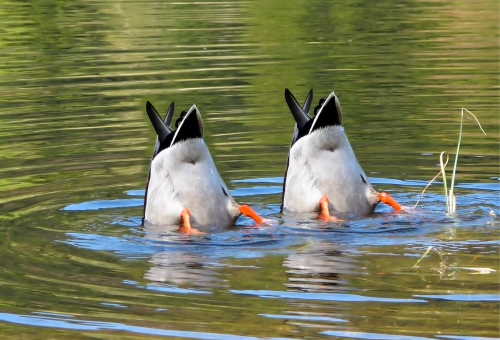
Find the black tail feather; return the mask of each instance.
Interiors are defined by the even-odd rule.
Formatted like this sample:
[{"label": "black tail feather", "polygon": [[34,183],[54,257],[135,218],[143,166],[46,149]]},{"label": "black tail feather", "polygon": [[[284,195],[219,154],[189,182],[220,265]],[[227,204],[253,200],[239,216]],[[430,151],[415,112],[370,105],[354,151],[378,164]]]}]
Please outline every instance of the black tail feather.
[{"label": "black tail feather", "polygon": [[[152,104],[148,101],[146,105],[146,110],[149,118],[158,136],[160,143],[165,140],[172,131],[172,130],[161,118],[156,110]],[[167,117],[168,119],[168,113],[167,115],[166,119]],[[173,105],[170,106],[173,107]]]},{"label": "black tail feather", "polygon": [[306,97],[306,98],[303,105],[302,106],[304,112],[307,113],[309,112],[313,99],[313,89],[311,89]]},{"label": "black tail feather", "polygon": [[[304,110],[297,101],[291,92],[287,89],[285,89],[285,99],[294,118],[296,122],[299,132],[303,130],[304,126],[312,119]],[[310,108],[310,103],[308,104],[310,100],[312,103],[312,91],[309,92],[311,95],[309,100],[309,93],[304,105],[309,105]]]},{"label": "black tail feather", "polygon": [[173,116],[174,112],[174,102],[172,102],[169,107],[167,111],[165,116],[164,121],[167,126],[170,126]]}]

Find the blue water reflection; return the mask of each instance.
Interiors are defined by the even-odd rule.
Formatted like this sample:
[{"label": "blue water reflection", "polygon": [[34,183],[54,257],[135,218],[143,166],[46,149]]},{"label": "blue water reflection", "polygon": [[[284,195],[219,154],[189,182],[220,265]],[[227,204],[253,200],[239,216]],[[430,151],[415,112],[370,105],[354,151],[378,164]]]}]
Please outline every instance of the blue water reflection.
[{"label": "blue water reflection", "polygon": [[171,337],[214,340],[254,340],[260,338],[225,334],[188,331],[181,331],[164,329],[147,327],[129,325],[122,323],[94,321],[75,319],[72,315],[47,316],[25,315],[20,315],[5,313],[0,313],[0,321],[32,326],[55,328],[83,331],[120,331],[148,335]]},{"label": "blue water reflection", "polygon": [[500,294],[444,294],[442,295],[413,295],[416,297],[431,299],[439,300],[458,301],[493,301],[500,302]]},{"label": "blue water reflection", "polygon": [[[456,239],[456,228],[477,228],[478,223],[495,223],[495,217],[487,214],[499,206],[497,186],[488,184],[465,187],[457,200],[459,205],[468,207],[453,215],[443,213],[443,196],[430,190],[422,199],[416,212],[395,214],[388,206],[380,205],[372,216],[364,217],[353,216],[338,223],[327,223],[317,220],[315,214],[279,214],[279,203],[282,177],[233,180],[231,193],[253,206],[259,214],[274,221],[272,225],[257,228],[250,219],[242,217],[236,226],[229,230],[207,229],[205,234],[188,236],[177,232],[177,226],[165,226],[141,225],[141,216],[130,215],[128,208],[141,206],[144,190],[132,190],[125,192],[129,199],[102,200],[71,204],[62,209],[66,213],[84,214],[88,211],[103,211],[103,221],[92,231],[92,225],[83,232],[67,232],[66,239],[57,241],[79,248],[113,253],[126,260],[147,259],[147,265],[142,276],[145,282],[123,280],[123,284],[142,290],[168,295],[193,296],[213,296],[221,291],[238,296],[245,296],[308,304],[378,304],[413,305],[428,304],[435,300],[497,302],[499,298],[496,294],[451,294],[445,295],[427,294],[406,296],[402,291],[378,297],[376,292],[361,292],[352,286],[352,280],[365,271],[361,258],[375,256],[411,258],[414,263],[429,246],[448,254],[489,253],[497,251],[500,245],[498,240],[472,239]],[[234,284],[225,280],[228,271],[243,268],[249,277],[258,274],[263,269],[254,262],[269,256],[279,256],[283,274],[282,291],[256,287],[252,289],[234,289]],[[427,182],[421,181],[371,178],[372,183],[391,189],[391,194],[404,206],[411,206]],[[306,324],[310,327],[315,323],[350,323],[351,319],[306,314],[297,315],[264,313],[258,315],[271,319],[284,319],[289,323]],[[325,336],[366,339],[428,339],[421,337],[344,331],[339,329],[321,332]],[[120,329],[147,334],[190,337],[189,334],[166,331],[111,323],[98,329]],[[445,272],[436,269],[442,279],[452,279],[458,271],[480,273],[480,269],[456,266]],[[55,320],[53,327],[97,327],[89,322],[73,322],[70,326],[66,320]],[[237,267],[232,261],[243,261],[253,259],[252,265]],[[100,305],[125,309],[126,305],[105,302]],[[373,251],[374,247],[394,250],[378,253]],[[110,232],[116,227],[121,227],[121,236]],[[203,338],[212,336],[197,332],[193,337]],[[447,238],[436,238],[436,233],[450,234]],[[435,261],[436,255],[431,253],[426,261]],[[367,281],[379,279],[370,277]],[[401,253],[398,248],[406,249]]]},{"label": "blue water reflection", "polygon": [[279,291],[257,290],[231,290],[229,291],[235,294],[252,295],[264,298],[281,298],[285,299],[308,300],[330,301],[347,302],[376,302],[399,303],[425,303],[425,300],[414,299],[384,298],[365,296],[350,294],[322,293],[307,293],[299,292]]},{"label": "blue water reflection", "polygon": [[[251,220],[242,216],[235,229],[227,230],[208,229],[208,234],[201,236],[187,236],[177,233],[175,225],[169,228],[150,226],[140,227],[140,216],[118,217],[110,223],[117,223],[126,227],[135,227],[136,234],[126,234],[120,237],[98,233],[89,233],[73,232],[67,233],[68,238],[62,242],[86,249],[110,251],[125,256],[151,255],[163,252],[188,252],[212,258],[230,257],[243,258],[262,256],[270,251],[280,253],[287,247],[302,243],[307,239],[330,240],[338,244],[348,244],[352,251],[357,247],[368,245],[391,246],[414,243],[416,248],[431,246],[447,247],[447,243],[426,237],[426,233],[437,228],[441,229],[458,222],[463,226],[468,223],[475,224],[486,215],[489,210],[497,203],[497,192],[489,194],[489,190],[497,191],[494,185],[477,185],[484,191],[480,195],[475,193],[463,194],[458,198],[458,204],[476,202],[476,213],[472,214],[467,213],[449,217],[442,213],[442,195],[431,193],[425,195],[415,214],[394,214],[388,206],[380,205],[375,215],[365,218],[355,217],[340,223],[328,224],[315,220],[315,214],[283,216],[278,214],[279,204],[255,205],[256,210],[263,216],[274,218],[275,224],[261,228],[254,228]],[[233,183],[266,183],[270,186],[263,185],[237,188],[230,191],[236,196],[245,197],[247,202],[258,196],[281,193],[281,187],[272,185],[281,181],[282,177],[234,180]],[[81,211],[105,209],[110,210],[143,205],[142,199],[129,199],[103,200],[71,204],[63,208],[64,211]],[[377,178],[371,178],[372,182],[382,184],[390,184],[395,190],[394,196],[404,205],[410,205],[417,195],[405,193],[400,186],[425,186],[423,181],[405,181]],[[131,196],[144,195],[144,190],[133,190],[126,193]],[[224,250],[217,256],[210,250],[211,246]],[[485,246],[495,241],[478,242],[477,246]],[[405,235],[408,237],[378,237],[382,235]],[[460,245],[460,241],[454,240],[454,246]],[[475,240],[468,240],[466,244],[471,245]]]},{"label": "blue water reflection", "polygon": [[338,337],[357,339],[376,340],[431,340],[434,338],[423,337],[417,336],[395,335],[388,334],[370,333],[366,332],[344,331],[326,331],[321,334]]}]

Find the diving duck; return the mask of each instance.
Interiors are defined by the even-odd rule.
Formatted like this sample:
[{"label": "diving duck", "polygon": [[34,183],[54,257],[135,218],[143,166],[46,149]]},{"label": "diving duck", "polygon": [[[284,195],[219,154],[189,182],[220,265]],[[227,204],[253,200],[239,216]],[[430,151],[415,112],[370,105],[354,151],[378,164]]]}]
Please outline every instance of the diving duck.
[{"label": "diving duck", "polygon": [[342,125],[342,113],[340,102],[333,91],[326,100],[321,98],[319,105],[315,106],[315,118],[310,117],[308,113],[312,101],[313,91],[309,92],[302,107],[287,88],[285,94],[285,99],[296,122],[285,173],[283,188],[282,205],[282,212],[320,212],[325,220],[335,219],[330,213],[344,215],[348,214],[363,215],[371,214],[381,201],[391,205],[397,212],[402,208],[388,193],[375,191],[357,160]]},{"label": "diving duck", "polygon": [[242,213],[254,219],[259,225],[263,219],[247,205],[240,205],[236,203],[219,174],[208,149],[203,139],[204,133],[203,123],[200,112],[194,104],[187,112],[182,112],[180,118],[176,122],[176,130],[169,127],[174,113],[174,103],[171,103],[164,120],[160,116],[149,100],[146,105],[147,113],[157,134],[157,138],[150,167],[144,202],[144,213],[143,222],[159,225],[183,224],[179,230],[187,234],[198,232],[191,225],[208,226],[223,228],[232,226]]}]

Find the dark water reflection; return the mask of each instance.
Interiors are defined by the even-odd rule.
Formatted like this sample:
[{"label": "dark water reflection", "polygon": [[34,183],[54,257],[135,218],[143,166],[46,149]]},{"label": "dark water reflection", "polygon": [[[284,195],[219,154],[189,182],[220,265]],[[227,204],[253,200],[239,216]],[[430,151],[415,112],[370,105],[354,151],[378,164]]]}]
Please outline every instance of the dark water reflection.
[{"label": "dark water reflection", "polygon": [[[411,339],[490,339],[499,337],[499,169],[498,40],[499,6],[497,1],[294,1],[172,2],[6,1],[0,13],[0,208],[0,335],[5,339],[138,338],[252,339],[256,338]],[[328,224],[317,221],[314,215],[284,216],[280,214],[282,176],[293,125],[282,95],[285,87],[301,97],[314,87],[315,101],[335,90],[343,106],[346,132],[360,162],[377,190],[387,190],[406,206],[413,206],[427,181],[435,175],[440,151],[455,152],[461,107],[474,111],[488,135],[483,136],[473,122],[466,119],[457,175],[457,214],[445,215],[441,184],[431,186],[414,214],[392,214],[390,208],[380,205],[373,216]],[[221,174],[237,201],[250,204],[262,215],[274,221],[272,225],[257,229],[249,218],[241,218],[232,230],[210,230],[204,235],[186,237],[174,229],[141,225],[144,188],[154,135],[144,112],[146,99],[164,108],[174,99],[179,109],[196,103],[204,118],[206,141]],[[417,268],[412,268],[428,247],[433,247]]]}]

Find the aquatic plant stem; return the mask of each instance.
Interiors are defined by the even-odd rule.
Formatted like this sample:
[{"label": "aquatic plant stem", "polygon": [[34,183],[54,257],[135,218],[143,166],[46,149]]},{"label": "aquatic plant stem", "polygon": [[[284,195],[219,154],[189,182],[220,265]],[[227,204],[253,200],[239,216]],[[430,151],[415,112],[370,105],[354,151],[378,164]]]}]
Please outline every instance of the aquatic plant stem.
[{"label": "aquatic plant stem", "polygon": [[[448,205],[448,202],[452,202],[453,198],[454,184],[456,175],[456,171],[458,160],[459,151],[460,147],[462,134],[463,126],[464,108],[462,108],[461,115],[460,126],[459,131],[459,135],[457,147],[452,175],[450,190],[449,195],[449,199],[447,196],[447,212],[449,213],[453,213],[457,210],[453,208],[452,204]],[[449,193],[445,193],[446,196]],[[445,190],[446,192],[446,187]]]},{"label": "aquatic plant stem", "polygon": [[[443,184],[445,193],[446,209],[446,213],[452,213],[456,212],[456,200],[454,194],[454,188],[458,158],[460,148],[463,126],[463,120],[464,116],[469,118],[464,112],[464,111],[470,114],[476,121],[480,128],[482,132],[486,135],[486,133],[483,129],[479,121],[475,115],[471,112],[465,108],[462,108],[461,114],[461,118],[458,143],[457,148],[451,182],[450,190],[448,193],[445,169],[448,163],[449,157],[448,152],[444,151],[440,154],[440,167],[441,169],[438,173],[426,186],[420,195],[418,200],[412,210],[415,210],[421,199],[426,190],[438,176],[442,173],[443,177]],[[443,162],[443,156],[446,152],[447,157],[446,162]]]},{"label": "aquatic plant stem", "polygon": [[[451,183],[450,188],[449,197],[447,196],[447,213],[454,213],[456,210],[456,204],[452,203],[455,202],[453,191],[454,193],[454,186],[456,174],[456,170],[458,161],[458,158],[461,141],[463,127],[464,111],[465,111],[472,115],[478,124],[482,132],[486,135],[485,131],[482,129],[481,125],[475,115],[468,110],[462,107],[459,133],[459,137],[457,147],[452,175]],[[446,192],[446,182],[445,185],[444,183]],[[444,177],[444,171],[443,173],[443,179]]]},{"label": "aquatic plant stem", "polygon": [[[415,210],[419,203],[423,195],[427,189],[441,173],[442,171],[441,169],[436,176],[430,181],[429,182],[425,187],[421,193],[418,200],[417,201],[413,208],[413,210]],[[446,152],[447,157],[446,162],[445,162],[443,167],[446,167],[448,163],[449,159],[449,155]],[[445,153],[444,151],[443,153]]]},{"label": "aquatic plant stem", "polygon": [[418,265],[425,256],[429,253],[432,248],[433,250],[433,247],[431,246],[429,246],[422,256],[419,259],[415,264],[413,267],[413,268],[417,268]]},{"label": "aquatic plant stem", "polygon": [[443,162],[443,154],[447,153],[448,152],[444,151],[440,153],[440,163],[441,171],[443,179],[444,192],[445,196],[446,206],[446,211],[449,212],[450,212],[450,204],[448,196],[447,183],[445,171],[445,165]]}]

